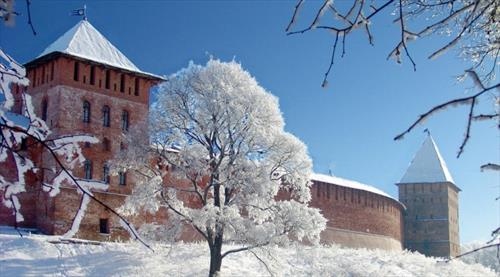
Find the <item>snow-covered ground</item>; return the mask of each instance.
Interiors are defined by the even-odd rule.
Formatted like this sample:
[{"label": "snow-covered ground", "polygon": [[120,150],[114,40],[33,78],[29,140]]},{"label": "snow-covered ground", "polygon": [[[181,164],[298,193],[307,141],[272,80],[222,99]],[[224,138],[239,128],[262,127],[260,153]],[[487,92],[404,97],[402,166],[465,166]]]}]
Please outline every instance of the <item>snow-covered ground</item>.
[{"label": "snow-covered ground", "polygon": [[[177,244],[173,246],[162,244],[154,245],[154,253],[139,244],[133,243],[103,243],[99,245],[50,243],[60,239],[54,236],[28,235],[23,238],[11,232],[7,235],[4,230],[0,236],[0,276],[113,276],[207,276],[209,258],[205,244]],[[268,261],[268,265],[273,274],[279,276],[499,276],[495,272],[477,264],[469,265],[459,261],[453,261],[449,263],[439,262],[434,259],[406,252],[391,252],[344,249],[336,247],[301,247],[294,247],[274,249],[272,254],[258,253],[260,257]],[[223,262],[222,276],[270,276],[263,264],[251,253],[246,252],[228,256]]]}]

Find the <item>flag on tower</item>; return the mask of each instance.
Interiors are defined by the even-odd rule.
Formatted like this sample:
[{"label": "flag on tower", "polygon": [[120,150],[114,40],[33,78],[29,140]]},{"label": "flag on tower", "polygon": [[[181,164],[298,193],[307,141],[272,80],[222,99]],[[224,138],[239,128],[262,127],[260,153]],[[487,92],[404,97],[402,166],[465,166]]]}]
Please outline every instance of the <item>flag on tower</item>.
[{"label": "flag on tower", "polygon": [[71,12],[71,15],[74,16],[83,16],[83,19],[86,20],[86,5],[84,5],[84,7],[80,9],[76,9]]},{"label": "flag on tower", "polygon": [[83,9],[79,9],[73,10],[71,15],[76,16],[83,16],[85,14],[85,10],[82,8]]}]

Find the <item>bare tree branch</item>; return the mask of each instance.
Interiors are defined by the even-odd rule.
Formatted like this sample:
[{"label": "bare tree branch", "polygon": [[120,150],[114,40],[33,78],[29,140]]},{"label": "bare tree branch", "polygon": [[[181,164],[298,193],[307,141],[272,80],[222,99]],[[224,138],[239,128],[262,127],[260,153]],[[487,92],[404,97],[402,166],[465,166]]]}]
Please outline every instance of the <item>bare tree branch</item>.
[{"label": "bare tree branch", "polygon": [[490,163],[486,163],[488,164],[485,164],[480,167],[481,171],[490,170],[496,171],[500,171],[500,165],[498,164]]},{"label": "bare tree branch", "polygon": [[471,103],[472,100],[477,98],[487,92],[491,90],[500,88],[500,83],[484,89],[472,96],[462,98],[454,99],[436,106],[432,108],[428,111],[421,115],[419,117],[409,128],[400,134],[395,137],[394,140],[399,140],[401,139],[418,125],[430,117],[434,112],[439,111],[451,106],[461,105]]},{"label": "bare tree branch", "polygon": [[28,20],[28,24],[30,27],[34,35],[36,36],[37,34],[34,27],[32,20],[31,13],[31,0],[26,0],[27,12]]},{"label": "bare tree branch", "polygon": [[322,83],[322,87],[326,87],[328,83],[327,79],[331,69],[334,63],[335,54],[338,41],[339,35],[339,34],[337,31],[335,38],[334,44],[333,45],[333,49],[332,51],[330,64],[327,71],[326,71],[323,82]]},{"label": "bare tree branch", "polygon": [[272,272],[271,270],[265,261],[258,256],[253,250],[249,250],[249,252],[253,254],[256,259],[262,264],[263,264],[266,269],[270,275],[271,277],[275,276]]},{"label": "bare tree branch", "polygon": [[300,1],[296,4],[293,15],[285,31],[288,32],[290,32],[289,31],[295,23],[299,12],[300,7],[301,7],[304,0],[298,0]]},{"label": "bare tree branch", "polygon": [[453,260],[458,259],[462,257],[473,253],[481,250],[493,247],[500,247],[500,243],[496,243],[494,244],[488,245],[478,248],[472,250],[461,254],[454,257],[452,257],[446,260],[446,262],[449,262]]}]

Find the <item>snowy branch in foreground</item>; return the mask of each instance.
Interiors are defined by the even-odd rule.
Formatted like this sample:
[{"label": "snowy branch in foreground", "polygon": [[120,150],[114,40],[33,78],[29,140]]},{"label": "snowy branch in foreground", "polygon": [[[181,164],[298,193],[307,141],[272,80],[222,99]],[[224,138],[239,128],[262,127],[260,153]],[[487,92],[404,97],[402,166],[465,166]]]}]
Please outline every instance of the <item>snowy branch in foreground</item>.
[{"label": "snowy branch in foreground", "polygon": [[[416,64],[408,49],[408,43],[424,36],[450,36],[450,40],[431,54],[428,59],[434,59],[454,48],[460,50],[460,55],[472,63],[472,69],[481,73],[485,82],[494,80],[500,51],[500,10],[498,1],[494,0],[389,0],[379,4],[364,0],[356,0],[336,2],[331,0],[324,0],[322,4],[317,6],[317,11],[311,22],[304,29],[292,30],[298,22],[300,11],[307,8],[304,0],[298,0],[286,30],[287,35],[295,35],[317,30],[324,30],[335,35],[333,46],[335,50],[339,37],[342,37],[342,58],[345,53],[345,45],[346,37],[358,30],[365,33],[369,44],[374,45],[374,36],[371,30],[373,18],[377,15],[390,12],[400,30],[400,39],[387,58],[393,59],[398,63],[402,63],[402,55],[406,56],[416,71]],[[322,87],[326,86],[336,54],[334,50],[330,56],[330,64],[323,80]],[[329,24],[321,24],[322,20]],[[419,26],[425,27],[412,27],[412,25]]]},{"label": "snowy branch in foreground", "polygon": [[500,171],[500,166],[499,164],[489,163],[487,164],[485,164],[480,167],[481,169],[481,171],[489,170],[496,171]]},{"label": "snowy branch in foreground", "polygon": [[[399,140],[403,139],[406,134],[410,132],[418,125],[422,123],[432,116],[436,113],[440,111],[444,110],[450,107],[454,107],[458,106],[467,105],[469,106],[469,112],[467,118],[467,125],[465,133],[464,138],[457,154],[457,159],[462,154],[467,143],[470,137],[470,133],[472,122],[478,117],[474,113],[474,108],[475,108],[479,98],[489,91],[496,90],[497,92],[500,91],[500,82],[490,87],[484,87],[480,82],[482,90],[471,96],[467,97],[454,99],[436,106],[432,108],[428,111],[421,115],[419,117],[409,128],[400,134],[395,137],[394,140]],[[496,117],[491,117],[492,120]]]}]

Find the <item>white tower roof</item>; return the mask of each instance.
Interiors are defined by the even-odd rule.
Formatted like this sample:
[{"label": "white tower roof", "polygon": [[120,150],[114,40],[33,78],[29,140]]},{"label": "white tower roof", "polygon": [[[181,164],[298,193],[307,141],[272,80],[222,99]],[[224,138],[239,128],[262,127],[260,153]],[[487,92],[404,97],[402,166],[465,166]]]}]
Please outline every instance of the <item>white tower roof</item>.
[{"label": "white tower roof", "polygon": [[429,135],[413,159],[403,177],[399,183],[424,183],[447,182],[454,183],[453,179],[432,137]]},{"label": "white tower roof", "polygon": [[99,32],[86,20],[82,20],[65,33],[43,51],[38,57],[38,58],[54,52],[59,52],[86,59],[90,60],[111,66],[135,72],[144,73],[137,67]]}]

